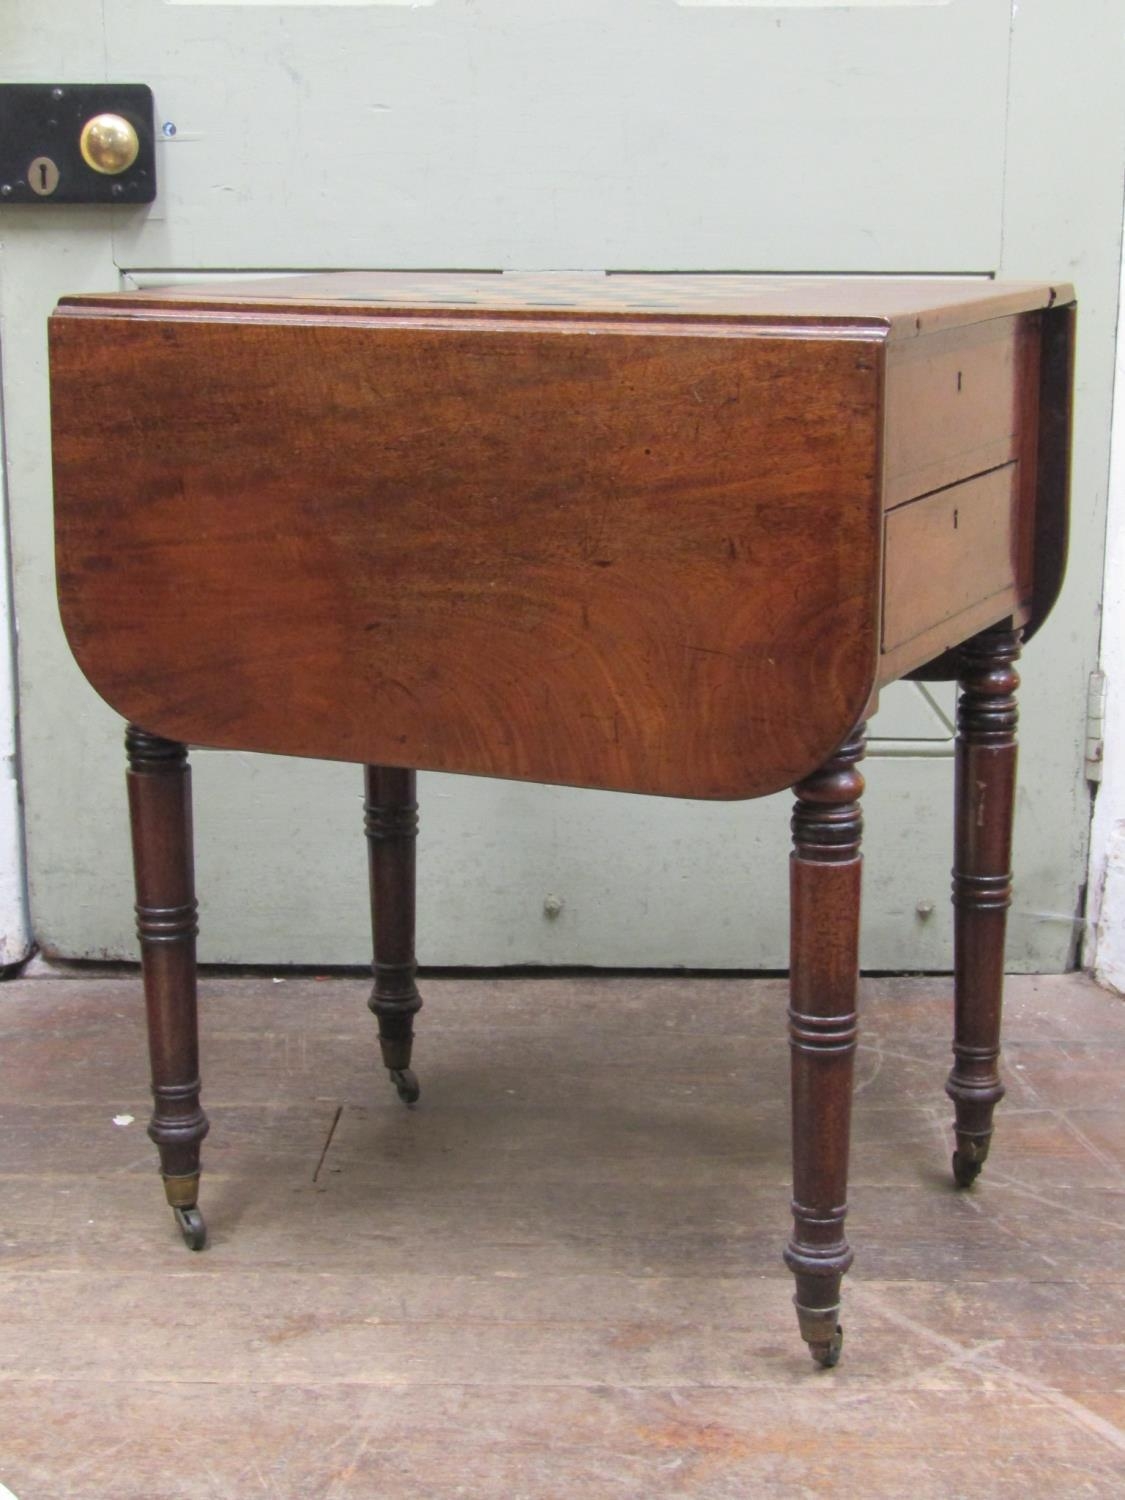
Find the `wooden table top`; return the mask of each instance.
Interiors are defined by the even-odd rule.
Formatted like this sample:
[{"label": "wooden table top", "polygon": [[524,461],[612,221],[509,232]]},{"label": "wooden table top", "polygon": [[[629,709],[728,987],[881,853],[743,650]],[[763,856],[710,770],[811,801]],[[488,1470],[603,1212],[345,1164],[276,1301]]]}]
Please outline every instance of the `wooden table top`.
[{"label": "wooden table top", "polygon": [[416,310],[456,316],[505,315],[568,318],[591,312],[597,316],[664,317],[772,324],[830,326],[839,323],[884,330],[890,339],[902,338],[1073,301],[1073,290],[1067,283],[1000,283],[984,277],[944,278],[860,276],[843,277],[716,274],[640,274],[560,271],[500,273],[351,271],[261,277],[62,298],[63,306],[121,310],[194,309],[256,311],[273,317],[334,309],[349,312]]},{"label": "wooden table top", "polygon": [[1069,286],[960,279],[351,272],[64,298],[51,323],[58,578],[63,625],[82,669],[111,705],[151,732],[197,744],[697,797],[742,798],[774,791],[807,775],[837,746],[886,684],[1003,617],[1036,626],[1058,592],[1064,551],[1073,311]]}]

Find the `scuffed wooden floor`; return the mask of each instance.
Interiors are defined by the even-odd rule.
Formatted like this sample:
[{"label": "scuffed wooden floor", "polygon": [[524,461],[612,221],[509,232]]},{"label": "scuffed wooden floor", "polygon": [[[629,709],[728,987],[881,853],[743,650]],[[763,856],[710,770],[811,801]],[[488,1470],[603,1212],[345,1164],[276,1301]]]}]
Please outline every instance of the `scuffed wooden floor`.
[{"label": "scuffed wooden floor", "polygon": [[20,1500],[178,1500],[199,1497],[528,1500],[796,1497],[1117,1496],[1125,1492],[1125,1006],[1080,977],[1011,979],[1006,1018],[1006,1081],[993,1157],[971,1194],[951,1189],[946,1074],[951,983],[937,979],[866,981],[858,1083],[844,1361],[834,1373],[816,1370],[798,1341],[780,1249],[787,1232],[788,1162],[783,983],[732,979],[429,980],[416,1053],[423,1104],[404,1109],[378,1068],[363,978],[204,979],[207,1252],[192,1256],[175,1236],[144,1131],[148,1107],[138,980],[81,972],[0,986],[0,1481]]}]

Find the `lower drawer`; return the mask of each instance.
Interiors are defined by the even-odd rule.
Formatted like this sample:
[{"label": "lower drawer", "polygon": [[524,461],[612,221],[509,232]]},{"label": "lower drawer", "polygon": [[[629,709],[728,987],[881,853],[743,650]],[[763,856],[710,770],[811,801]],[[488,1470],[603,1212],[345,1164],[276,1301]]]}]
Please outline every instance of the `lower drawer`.
[{"label": "lower drawer", "polygon": [[882,649],[889,652],[993,598],[1010,593],[1013,609],[1018,601],[1020,577],[1017,495],[1018,463],[1014,462],[899,506],[887,513],[885,520]]}]

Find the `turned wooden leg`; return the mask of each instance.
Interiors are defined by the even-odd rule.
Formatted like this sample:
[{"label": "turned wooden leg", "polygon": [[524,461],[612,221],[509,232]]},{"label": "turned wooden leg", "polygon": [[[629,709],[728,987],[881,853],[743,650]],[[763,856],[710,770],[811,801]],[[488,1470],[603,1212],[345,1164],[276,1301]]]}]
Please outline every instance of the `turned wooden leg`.
[{"label": "turned wooden leg", "polygon": [[197,1205],[200,1173],[200,1145],[210,1127],[200,1105],[195,946],[197,909],[194,893],[190,776],[186,747],[129,725],[126,732],[127,774],[136,894],[136,916],[144,982],[154,1105],[148,1133],[158,1148],[166,1195],[186,1243],[195,1251],[203,1248],[207,1233]]},{"label": "turned wooden leg", "polygon": [[368,1006],[378,1019],[382,1059],[401,1098],[411,1105],[419,1099],[420,1087],[410,1066],[413,1037],[413,1017],[423,1004],[415,984],[416,837],[418,828],[415,771],[370,765],[365,768],[365,828],[368,844],[374,959],[374,986]]},{"label": "turned wooden leg", "polygon": [[980,1171],[989,1151],[994,1107],[1005,1091],[998,1072],[1007,908],[1011,898],[1011,847],[1016,777],[1018,711],[1015,694],[1020,682],[1015,666],[1020,650],[1020,632],[993,628],[973,638],[960,649],[955,774],[955,861],[952,884],[955,928],[955,985],[954,1064],[945,1088],[955,1105],[956,1150],[953,1159],[953,1173],[959,1186],[969,1187]]},{"label": "turned wooden leg", "polygon": [[815,1361],[829,1368],[837,1363],[841,1349],[840,1283],[853,1258],[845,1236],[846,1196],[854,1054],[856,1047],[862,820],[859,802],[865,782],[856,765],[866,750],[862,724],[822,767],[793,788],[797,799],[792,819],[791,898],[790,1039],[794,1194],[792,1208],[795,1226],[784,1259],[796,1278],[795,1304],[801,1333]]}]

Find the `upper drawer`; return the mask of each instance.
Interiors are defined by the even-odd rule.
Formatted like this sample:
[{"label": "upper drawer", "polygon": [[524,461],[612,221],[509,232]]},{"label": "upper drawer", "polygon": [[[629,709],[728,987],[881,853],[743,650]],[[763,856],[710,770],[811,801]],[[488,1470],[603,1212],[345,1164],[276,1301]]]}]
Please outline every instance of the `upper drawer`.
[{"label": "upper drawer", "polygon": [[884,445],[884,503],[887,508],[996,467],[1017,457],[1022,408],[1034,390],[1034,365],[1038,334],[1037,319],[1004,318],[889,345],[888,353]]}]

